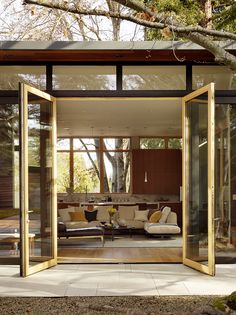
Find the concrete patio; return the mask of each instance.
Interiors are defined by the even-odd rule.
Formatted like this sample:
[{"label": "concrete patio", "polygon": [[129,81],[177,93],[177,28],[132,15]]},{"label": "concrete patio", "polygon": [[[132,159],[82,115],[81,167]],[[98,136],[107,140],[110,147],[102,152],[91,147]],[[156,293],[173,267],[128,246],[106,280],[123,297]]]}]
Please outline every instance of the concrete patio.
[{"label": "concrete patio", "polygon": [[81,264],[62,264],[55,267],[30,276],[27,278],[19,278],[19,266],[14,266],[10,265],[0,266],[0,296],[14,296],[25,297],[29,296],[52,297],[75,296],[152,296],[175,295],[224,295],[236,291],[236,264],[232,265],[217,265],[216,270],[216,276],[212,277],[202,274],[181,264],[101,264],[97,265]]}]

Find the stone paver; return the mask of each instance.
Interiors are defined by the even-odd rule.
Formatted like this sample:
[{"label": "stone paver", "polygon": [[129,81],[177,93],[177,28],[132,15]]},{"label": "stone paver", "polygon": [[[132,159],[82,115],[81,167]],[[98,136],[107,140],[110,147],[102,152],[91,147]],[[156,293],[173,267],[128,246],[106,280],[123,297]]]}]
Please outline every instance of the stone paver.
[{"label": "stone paver", "polygon": [[200,273],[181,264],[120,264],[116,265],[110,264],[100,264],[96,265],[88,264],[66,264],[57,266],[24,278],[19,278],[19,266],[0,266],[0,296],[53,296],[117,296],[121,295],[130,296],[190,295],[224,295],[236,290],[236,264],[232,265],[217,265],[215,278]]}]

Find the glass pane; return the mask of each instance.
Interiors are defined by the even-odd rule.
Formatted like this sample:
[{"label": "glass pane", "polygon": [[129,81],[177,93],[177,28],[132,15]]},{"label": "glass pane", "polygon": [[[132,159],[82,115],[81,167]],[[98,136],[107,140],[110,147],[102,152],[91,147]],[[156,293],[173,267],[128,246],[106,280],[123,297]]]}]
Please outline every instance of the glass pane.
[{"label": "glass pane", "polygon": [[195,90],[199,88],[212,82],[216,83],[215,84],[215,89],[218,90],[235,90],[236,88],[236,71],[230,70],[228,67],[224,66],[194,66],[192,67],[193,83],[193,90]]},{"label": "glass pane", "polygon": [[130,153],[128,152],[105,152],[103,156],[104,156],[104,191],[112,193],[121,192],[127,193],[130,192]]},{"label": "glass pane", "polygon": [[64,152],[57,152],[57,192],[60,193],[66,193],[68,188],[70,187],[70,153]]},{"label": "glass pane", "polygon": [[61,138],[57,139],[57,150],[70,150],[70,139],[66,138]]},{"label": "glass pane", "polygon": [[29,241],[30,265],[34,265],[40,262],[46,261],[52,258],[52,204],[52,184],[53,180],[52,175],[52,111],[51,102],[29,93],[28,118],[28,136],[29,138],[28,153],[29,188],[29,226]]},{"label": "glass pane", "polygon": [[123,66],[123,89],[126,90],[186,90],[186,71],[185,66]]},{"label": "glass pane", "polygon": [[53,66],[53,89],[58,90],[58,89],[67,90],[116,90],[116,66]]},{"label": "glass pane", "polygon": [[165,149],[165,139],[161,138],[140,138],[140,148],[143,149]]},{"label": "glass pane", "polygon": [[6,257],[19,257],[19,245],[20,241],[19,232],[19,144],[19,108],[18,104],[2,103],[4,104],[0,104],[0,259]]},{"label": "glass pane", "polygon": [[74,150],[98,150],[99,148],[99,138],[75,138],[73,141],[73,146]]},{"label": "glass pane", "polygon": [[216,121],[215,127],[216,143],[215,154],[216,184],[215,183],[216,190],[215,194],[216,198],[215,203],[215,219],[216,217],[215,225],[216,247],[216,263],[236,263],[236,203],[235,199],[236,185],[236,107],[228,104],[216,104],[216,116],[215,114]]},{"label": "glass pane", "polygon": [[188,157],[188,163],[187,168],[189,175],[187,179],[187,184],[189,195],[186,206],[188,214],[187,218],[187,253],[186,257],[191,260],[207,264],[208,258],[208,176],[205,174],[208,174],[208,114],[207,93],[199,99],[195,98],[187,103],[187,115],[189,123],[188,133],[189,143],[187,155]]},{"label": "glass pane", "polygon": [[104,150],[129,150],[130,148],[130,138],[104,138],[103,140],[104,146]]},{"label": "glass pane", "polygon": [[100,172],[99,168],[100,160],[99,153],[97,152],[75,152],[74,155],[74,192],[83,193],[95,193],[100,192]]},{"label": "glass pane", "polygon": [[18,90],[19,84],[19,82],[28,84],[37,88],[44,90],[46,89],[46,67],[44,66],[0,66],[0,90]]},{"label": "glass pane", "polygon": [[171,149],[182,149],[182,139],[180,138],[169,138],[168,141],[168,148]]}]

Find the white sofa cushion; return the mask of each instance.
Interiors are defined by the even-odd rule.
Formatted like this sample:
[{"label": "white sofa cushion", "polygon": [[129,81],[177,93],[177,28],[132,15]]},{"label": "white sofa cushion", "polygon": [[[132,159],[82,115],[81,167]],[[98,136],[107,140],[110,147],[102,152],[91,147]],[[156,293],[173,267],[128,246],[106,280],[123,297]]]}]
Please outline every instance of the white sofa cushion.
[{"label": "white sofa cushion", "polygon": [[133,220],[126,220],[126,226],[131,227],[138,229],[143,229],[144,227],[144,223],[143,221]]},{"label": "white sofa cushion", "polygon": [[149,233],[150,234],[179,234],[180,232],[180,228],[175,224],[171,224],[165,223],[167,224],[154,223],[150,223],[146,222],[144,226],[145,231]]},{"label": "white sofa cushion", "polygon": [[118,209],[118,213],[119,219],[124,220],[134,220],[135,212],[136,211],[140,210],[139,209],[138,205],[130,206],[122,206],[120,205]]},{"label": "white sofa cushion", "polygon": [[166,223],[173,224],[177,224],[177,214],[176,213],[171,211],[167,218]]},{"label": "white sofa cushion", "polygon": [[137,221],[144,221],[142,222],[148,221],[148,216],[149,210],[137,210],[139,211],[135,211],[135,215],[134,220]]},{"label": "white sofa cushion", "polygon": [[168,217],[171,211],[171,208],[167,206],[165,206],[162,211],[162,214],[160,220],[159,218],[159,223],[166,223]]},{"label": "white sofa cushion", "polygon": [[75,212],[76,208],[77,207],[67,207],[69,208],[59,209],[58,208],[58,212],[62,222],[64,223],[68,221],[71,221],[71,218],[69,212]]},{"label": "white sofa cushion", "polygon": [[88,222],[86,221],[72,221],[70,222],[69,221],[65,222],[65,224],[67,229],[72,229],[79,228],[88,227]]},{"label": "white sofa cushion", "polygon": [[110,218],[108,211],[109,208],[111,208],[111,206],[98,206],[95,208],[97,211],[97,216],[96,220],[100,222],[109,222]]}]

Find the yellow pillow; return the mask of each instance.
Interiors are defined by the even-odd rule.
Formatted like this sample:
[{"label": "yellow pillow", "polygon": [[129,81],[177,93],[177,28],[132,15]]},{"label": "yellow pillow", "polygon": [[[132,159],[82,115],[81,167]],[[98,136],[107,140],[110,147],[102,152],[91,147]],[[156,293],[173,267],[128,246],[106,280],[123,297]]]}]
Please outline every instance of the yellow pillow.
[{"label": "yellow pillow", "polygon": [[151,223],[156,223],[160,220],[161,216],[161,211],[156,211],[150,216],[149,221]]},{"label": "yellow pillow", "polygon": [[85,214],[82,212],[69,212],[71,220],[72,221],[87,221],[85,217]]}]

